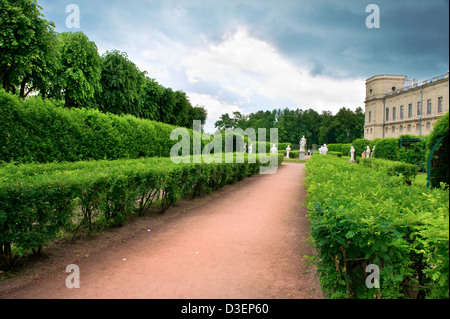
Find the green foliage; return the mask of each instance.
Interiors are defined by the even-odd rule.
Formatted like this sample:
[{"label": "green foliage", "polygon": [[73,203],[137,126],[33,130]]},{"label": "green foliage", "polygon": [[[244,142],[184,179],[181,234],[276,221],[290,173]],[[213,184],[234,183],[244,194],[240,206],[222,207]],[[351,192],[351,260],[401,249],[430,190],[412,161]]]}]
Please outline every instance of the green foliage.
[{"label": "green foliage", "polygon": [[42,88],[43,83],[48,75],[48,71],[51,67],[53,56],[54,43],[56,36],[54,30],[54,24],[45,20],[40,12],[36,0],[2,0],[0,5],[0,83],[6,91],[15,93],[16,87],[20,87],[20,96],[24,98],[25,92],[25,86],[31,81],[31,87],[38,86]]},{"label": "green foliage", "polygon": [[[29,249],[38,248],[55,237],[62,231],[69,231],[75,235],[84,228],[90,233],[96,227],[122,226],[131,214],[143,215],[151,211],[161,212],[167,209],[182,197],[195,196],[237,181],[256,173],[263,164],[256,154],[252,162],[247,155],[240,164],[235,153],[233,163],[226,163],[222,156],[222,163],[202,164],[193,164],[192,156],[190,163],[175,164],[168,158],[158,158],[126,159],[111,161],[106,160],[40,164],[7,164],[0,167],[0,266],[7,267],[12,265],[16,259],[11,250],[12,244],[20,254]],[[282,162],[283,157],[276,154],[279,166]]]},{"label": "green foliage", "polygon": [[119,115],[124,114],[130,114],[140,118],[141,113],[143,88],[145,76],[145,72],[141,72],[133,62],[129,60],[127,54],[115,50],[107,51],[101,58],[101,80],[100,78],[101,92],[97,93],[96,101],[100,104],[99,109],[103,112],[108,112]]},{"label": "green foliage", "polygon": [[100,80],[101,76],[101,61],[96,44],[90,40],[82,31],[77,32],[67,32],[59,34],[61,41],[60,65],[57,71],[58,85],[55,86],[51,96],[58,97],[62,91],[66,107],[78,107],[85,106],[93,100],[96,92],[101,92]]},{"label": "green foliage", "polygon": [[[362,153],[366,151],[367,146],[371,147],[370,146],[371,141],[370,141],[366,139],[355,139],[352,144],[355,149],[355,157],[356,159],[359,155],[360,157]],[[374,153],[377,154],[377,153],[378,152]]]},{"label": "green foliage", "polygon": [[375,139],[372,141],[372,145],[375,145],[375,157],[380,158],[391,160],[395,160],[394,161],[398,159],[399,145],[399,139],[397,138],[378,138],[380,139]]},{"label": "green foliage", "polygon": [[[441,189],[427,189],[422,186],[406,186],[398,176],[390,176],[384,172],[362,165],[353,164],[337,157],[315,155],[306,162],[307,176],[306,180],[308,216],[311,223],[311,233],[317,253],[316,263],[324,293],[331,298],[448,298],[449,294],[448,276],[449,272],[449,191]],[[366,287],[365,280],[369,274],[365,270],[368,264],[374,264],[380,267],[380,289],[370,289]]]},{"label": "green foliage", "polygon": [[430,150],[436,143],[440,138],[449,132],[449,112],[445,113],[438,121],[437,120],[433,127],[433,131],[431,132],[429,137],[427,141],[427,149]]},{"label": "green foliage", "polygon": [[7,93],[0,91],[0,161],[8,162],[15,161],[24,163],[31,162],[75,161],[93,159],[111,159],[159,156],[165,157],[170,156],[170,150],[177,141],[170,140],[170,134],[175,127],[167,124],[136,118],[130,115],[122,116],[110,114],[105,114],[93,109],[69,109],[58,106],[53,102],[35,97],[23,101]]},{"label": "green foliage", "polygon": [[293,110],[287,109],[276,109],[272,111],[260,111],[247,115],[243,115],[238,112],[234,112],[232,116],[228,114],[223,114],[220,119],[215,124],[216,127],[221,129],[228,128],[241,128],[244,130],[248,128],[253,128],[257,131],[258,128],[266,128],[266,140],[270,140],[270,128],[277,128],[279,140],[285,143],[289,143],[292,148],[298,145],[302,135],[306,138],[309,146],[314,144],[343,143],[363,136],[364,116],[362,109],[358,108],[355,112],[345,108],[343,108],[334,116],[329,112],[318,113],[313,109],[303,110],[299,109]]},{"label": "green foliage", "polygon": [[383,172],[391,176],[401,176],[408,185],[411,185],[417,175],[418,168],[417,165],[405,163],[403,162],[386,160],[377,158],[362,158],[358,157],[356,161],[364,166],[370,167],[378,171]]},{"label": "green foliage", "polygon": [[350,150],[352,145],[351,143],[349,144],[327,144],[328,151],[331,152],[340,152],[345,156],[350,156]]}]

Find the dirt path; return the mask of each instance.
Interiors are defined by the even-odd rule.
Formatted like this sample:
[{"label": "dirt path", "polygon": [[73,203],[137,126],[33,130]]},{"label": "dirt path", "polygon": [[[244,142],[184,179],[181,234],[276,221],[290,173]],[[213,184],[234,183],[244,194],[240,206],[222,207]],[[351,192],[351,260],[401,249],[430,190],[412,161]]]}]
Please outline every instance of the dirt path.
[{"label": "dirt path", "polygon": [[[258,299],[322,298],[319,283],[312,266],[301,260],[302,255],[314,253],[304,240],[309,237],[309,223],[305,216],[306,208],[302,207],[305,194],[302,181],[304,175],[303,164],[283,163],[275,175],[256,175],[199,199],[181,201],[158,219],[150,218],[141,218],[124,227],[106,232],[96,237],[82,240],[74,244],[48,250],[48,258],[28,267],[29,273],[0,282],[0,298],[98,298],[219,299],[227,298]],[[80,269],[80,289],[68,289],[64,283],[68,275],[65,271],[67,264],[77,264]]]}]

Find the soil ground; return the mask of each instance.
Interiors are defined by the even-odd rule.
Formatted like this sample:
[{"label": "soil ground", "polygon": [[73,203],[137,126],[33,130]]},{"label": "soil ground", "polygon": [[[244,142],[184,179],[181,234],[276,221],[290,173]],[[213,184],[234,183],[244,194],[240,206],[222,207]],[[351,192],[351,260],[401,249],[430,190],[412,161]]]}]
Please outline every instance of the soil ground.
[{"label": "soil ground", "polygon": [[[269,175],[258,174],[209,194],[193,199],[182,200],[162,214],[131,219],[124,227],[106,230],[102,233],[80,239],[73,243],[60,243],[47,246],[44,250],[44,257],[29,261],[12,277],[0,281],[0,298],[13,299],[100,299],[139,298],[158,299],[292,299],[323,298],[318,278],[313,266],[301,257],[314,255],[314,251],[306,241],[311,234],[306,209],[302,205],[305,199],[305,192],[303,184],[304,164],[292,163],[283,163],[275,174]],[[80,272],[80,288],[66,288],[66,279],[69,275],[65,267],[70,264],[78,265]]]}]

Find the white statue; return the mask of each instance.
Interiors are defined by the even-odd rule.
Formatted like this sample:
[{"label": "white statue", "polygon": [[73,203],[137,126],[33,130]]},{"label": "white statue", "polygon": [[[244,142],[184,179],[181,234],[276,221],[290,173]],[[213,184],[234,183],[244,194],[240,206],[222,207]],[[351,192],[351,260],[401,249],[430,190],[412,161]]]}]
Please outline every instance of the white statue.
[{"label": "white statue", "polygon": [[271,149],[271,153],[277,153],[278,152],[277,148],[275,144],[273,144],[273,147]]},{"label": "white statue", "polygon": [[253,147],[251,143],[249,146],[249,148],[248,153],[251,154],[252,154],[252,149]]},{"label": "white statue", "polygon": [[354,163],[355,161],[354,157],[355,151],[354,147],[352,145],[351,147],[350,153],[351,155],[350,162]]},{"label": "white statue", "polygon": [[245,142],[244,144],[244,147],[243,150],[245,154],[247,150],[247,146]]},{"label": "white statue", "polygon": [[323,154],[327,155],[328,151],[328,149],[326,145],[327,144],[324,144],[323,149]]},{"label": "white statue", "polygon": [[370,158],[370,148],[371,147],[367,146],[366,153],[366,158]]},{"label": "white statue", "polygon": [[286,158],[289,158],[289,153],[291,149],[289,145],[288,145],[286,149]]},{"label": "white statue", "polygon": [[303,136],[300,141],[300,150],[298,151],[302,152],[305,152],[306,140],[307,139]]},{"label": "white statue", "polygon": [[372,151],[371,156],[373,159],[375,149],[375,145],[374,145]]}]

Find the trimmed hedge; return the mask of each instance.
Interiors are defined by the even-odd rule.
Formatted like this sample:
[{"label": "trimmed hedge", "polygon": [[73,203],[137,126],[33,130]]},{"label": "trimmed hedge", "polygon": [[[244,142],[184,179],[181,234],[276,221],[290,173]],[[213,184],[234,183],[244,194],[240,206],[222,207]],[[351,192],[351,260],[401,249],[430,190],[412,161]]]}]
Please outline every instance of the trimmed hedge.
[{"label": "trimmed hedge", "polygon": [[[130,160],[125,159],[110,161],[104,160],[67,163],[4,165],[0,168],[0,266],[9,267],[14,264],[16,258],[31,249],[39,249],[45,243],[54,238],[63,230],[76,234],[81,229],[92,230],[93,223],[106,227],[123,225],[131,214],[143,215],[151,210],[164,211],[182,197],[193,196],[216,189],[256,173],[263,164],[256,154],[254,164],[246,155],[244,163],[213,163],[209,164],[199,163],[175,164],[168,158],[146,158]],[[277,155],[270,156],[277,156],[279,166],[282,162],[284,157]]]},{"label": "trimmed hedge", "polygon": [[[169,157],[172,146],[177,142],[170,139],[170,134],[175,127],[167,124],[137,118],[130,115],[120,116],[109,114],[105,114],[93,109],[69,109],[62,107],[59,102],[48,101],[35,97],[23,101],[12,95],[0,90],[0,162],[11,162],[28,163],[35,162],[42,163],[70,161],[93,160],[150,157]],[[190,132],[192,138],[192,130]]]},{"label": "trimmed hedge", "polygon": [[[333,156],[320,156],[314,155],[306,164],[307,175],[306,179],[308,216],[311,223],[311,235],[318,255],[313,259],[317,267],[323,291],[329,298],[449,298],[449,189],[428,189],[422,186],[407,186],[396,176],[391,176],[363,165],[355,165]],[[368,288],[365,283],[370,273],[366,272],[366,267],[371,264],[377,265],[379,269],[380,289]]]},{"label": "trimmed hedge", "polygon": [[402,162],[397,161],[393,161],[375,158],[362,158],[360,157],[356,159],[357,163],[361,164],[364,166],[370,167],[378,171],[383,172],[391,176],[402,176],[405,182],[410,185],[414,180],[417,175],[417,171],[418,169],[417,165],[410,164]]}]

